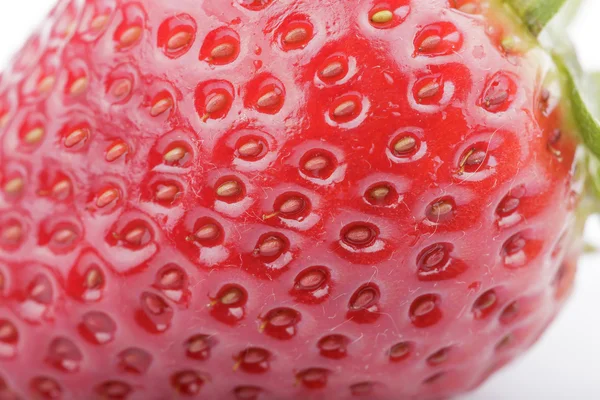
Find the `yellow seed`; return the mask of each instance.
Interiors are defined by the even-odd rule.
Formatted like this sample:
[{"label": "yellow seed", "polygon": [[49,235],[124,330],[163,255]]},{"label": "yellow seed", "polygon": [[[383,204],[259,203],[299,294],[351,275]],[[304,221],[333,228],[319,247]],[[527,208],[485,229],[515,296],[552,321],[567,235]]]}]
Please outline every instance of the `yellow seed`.
[{"label": "yellow seed", "polygon": [[309,160],[305,163],[304,168],[309,171],[318,171],[323,169],[327,167],[329,163],[329,161],[326,157],[320,156],[315,156]]},{"label": "yellow seed", "polygon": [[168,41],[167,46],[169,50],[173,51],[181,49],[188,45],[192,39],[192,35],[188,32],[184,31],[177,33],[171,37]]},{"label": "yellow seed", "polygon": [[432,82],[424,86],[419,90],[418,95],[419,99],[423,100],[421,99],[429,98],[436,95],[439,92],[440,88],[440,84],[436,82]]},{"label": "yellow seed", "polygon": [[4,186],[4,191],[9,194],[13,195],[18,193],[22,191],[24,186],[24,181],[22,178],[18,177],[14,178],[7,182]]},{"label": "yellow seed", "polygon": [[119,197],[119,192],[115,189],[109,189],[105,191],[104,191],[97,199],[96,203],[97,207],[102,208],[106,206],[111,203]]},{"label": "yellow seed", "polygon": [[431,209],[431,213],[433,217],[440,217],[449,213],[453,210],[453,208],[452,204],[446,201],[441,201],[432,205]]},{"label": "yellow seed", "polygon": [[65,147],[70,148],[75,146],[82,142],[84,142],[89,136],[89,132],[88,130],[84,128],[85,129],[77,129],[70,133],[65,139],[64,143]]},{"label": "yellow seed", "polygon": [[430,300],[421,303],[417,305],[413,312],[414,316],[418,317],[422,317],[428,314],[434,310],[435,310],[436,306],[435,302]]},{"label": "yellow seed", "polygon": [[212,240],[216,239],[219,234],[219,228],[214,224],[209,223],[203,226],[199,229],[195,233],[194,235],[196,239],[203,241]]},{"label": "yellow seed", "polygon": [[442,39],[439,35],[431,35],[424,39],[419,46],[419,51],[429,51],[434,49],[441,43]]},{"label": "yellow seed", "polygon": [[180,286],[183,282],[185,278],[184,278],[179,270],[175,269],[171,269],[167,271],[160,275],[159,282],[163,288],[167,288],[175,286]]},{"label": "yellow seed", "polygon": [[242,300],[243,296],[243,294],[240,289],[234,288],[232,288],[223,295],[220,300],[222,304],[227,305],[231,305],[236,303]]},{"label": "yellow seed", "polygon": [[229,57],[234,54],[235,49],[233,45],[229,43],[223,43],[221,44],[216,46],[212,49],[211,53],[211,57],[216,59]]},{"label": "yellow seed", "polygon": [[384,186],[380,186],[373,189],[372,189],[371,193],[371,197],[372,197],[377,200],[381,200],[387,197],[390,192],[389,188]]},{"label": "yellow seed", "polygon": [[70,21],[65,30],[63,34],[64,34],[65,37],[69,36],[73,33],[74,33],[77,27],[77,25],[76,21],[72,21],[74,20]]},{"label": "yellow seed", "polygon": [[360,226],[352,229],[346,233],[345,238],[348,241],[352,243],[363,243],[368,241],[372,238],[373,234],[371,230],[367,227]]},{"label": "yellow seed", "polygon": [[104,279],[101,272],[96,268],[92,268],[87,274],[85,279],[85,283],[86,287],[90,289],[94,289],[98,288],[103,284],[104,280]]},{"label": "yellow seed", "polygon": [[271,257],[277,255],[283,250],[284,244],[282,240],[276,237],[270,237],[260,244],[256,250],[255,248],[255,254],[266,257]]},{"label": "yellow seed", "polygon": [[373,23],[382,24],[390,22],[393,18],[393,13],[389,10],[381,10],[383,11],[379,11],[372,15],[371,20]]},{"label": "yellow seed", "polygon": [[156,199],[160,201],[163,201],[174,200],[179,191],[178,187],[173,185],[170,185],[159,188],[156,193]]},{"label": "yellow seed", "polygon": [[254,157],[260,154],[260,153],[263,149],[263,145],[259,142],[252,140],[250,140],[239,147],[238,150],[239,154],[244,157]]},{"label": "yellow seed", "polygon": [[65,244],[71,242],[76,238],[77,234],[72,230],[68,228],[65,228],[58,231],[53,235],[53,239],[56,243]]},{"label": "yellow seed", "polygon": [[129,95],[132,89],[133,84],[132,83],[130,79],[125,78],[115,82],[112,87],[111,90],[112,95],[117,98],[123,98]]},{"label": "yellow seed", "polygon": [[43,78],[43,79],[39,81],[37,88],[39,93],[45,93],[51,90],[53,87],[55,83],[56,79],[53,75],[50,75]]},{"label": "yellow seed", "polygon": [[294,213],[300,211],[304,206],[304,200],[300,198],[296,198],[292,197],[284,202],[280,207],[279,210],[281,213],[288,214]]},{"label": "yellow seed", "polygon": [[328,65],[321,71],[321,75],[326,78],[332,78],[342,73],[344,68],[342,63],[336,61]]},{"label": "yellow seed", "polygon": [[44,134],[44,132],[43,128],[39,127],[38,127],[31,130],[25,134],[23,140],[24,138],[25,144],[26,143],[30,145],[36,144],[41,141],[42,138]]},{"label": "yellow seed", "polygon": [[90,28],[95,31],[99,31],[104,28],[107,24],[109,19],[109,15],[99,15],[92,20],[90,24]]},{"label": "yellow seed", "polygon": [[163,113],[172,107],[173,103],[172,99],[170,97],[166,97],[159,100],[154,103],[150,111],[150,116],[155,117]]},{"label": "yellow seed", "polygon": [[274,91],[270,91],[262,96],[258,99],[257,104],[259,107],[264,108],[273,107],[279,104],[281,100],[281,96],[277,93]]},{"label": "yellow seed", "polygon": [[68,195],[71,189],[71,185],[69,181],[67,180],[63,180],[57,183],[56,183],[52,189],[52,195],[59,198]]},{"label": "yellow seed", "polygon": [[238,182],[234,181],[227,181],[218,187],[216,191],[217,195],[221,197],[231,197],[239,194],[241,190],[240,185]]},{"label": "yellow seed", "polygon": [[120,157],[128,151],[128,147],[126,144],[122,143],[118,143],[114,145],[113,145],[107,152],[105,157],[107,161],[111,162],[115,160]]},{"label": "yellow seed", "polygon": [[29,291],[29,293],[30,297],[35,298],[41,295],[47,290],[47,286],[43,282],[39,282],[32,287]]},{"label": "yellow seed", "polygon": [[122,47],[126,47],[130,46],[139,40],[141,36],[142,32],[142,28],[138,26],[134,26],[129,28],[123,32],[119,39],[120,44]]},{"label": "yellow seed", "polygon": [[394,145],[394,151],[398,154],[405,154],[410,152],[414,149],[416,145],[416,141],[413,137],[409,136],[405,136],[397,141]]},{"label": "yellow seed", "polygon": [[342,103],[336,107],[333,113],[334,117],[345,117],[350,115],[356,110],[357,106],[356,102],[351,100],[349,100]]},{"label": "yellow seed", "polygon": [[193,338],[188,341],[187,346],[188,352],[194,354],[200,353],[206,351],[209,347],[208,341],[206,336],[202,335],[203,336],[198,336]]},{"label": "yellow seed", "polygon": [[8,339],[15,336],[17,332],[16,331],[15,326],[8,322],[3,322],[0,326],[0,340],[3,340]]},{"label": "yellow seed", "polygon": [[10,242],[14,243],[17,242],[21,239],[23,230],[21,226],[19,225],[13,225],[6,228],[2,231],[2,237],[6,242]]},{"label": "yellow seed", "polygon": [[146,234],[146,230],[145,229],[140,227],[141,228],[136,228],[128,232],[125,237],[125,241],[133,245],[137,245],[137,246],[141,245],[145,234]]},{"label": "yellow seed", "polygon": [[284,38],[284,42],[292,44],[298,43],[303,41],[307,38],[308,34],[307,30],[305,28],[299,27],[301,28],[297,28],[293,29],[286,34]]},{"label": "yellow seed", "polygon": [[227,98],[223,93],[218,93],[213,95],[207,99],[206,108],[206,113],[210,114],[218,112],[223,110],[227,103]]},{"label": "yellow seed", "polygon": [[82,94],[87,90],[88,84],[89,82],[87,77],[80,77],[74,81],[70,87],[69,92],[71,96],[78,96]]},{"label": "yellow seed", "polygon": [[171,162],[171,163],[179,161],[184,158],[187,153],[185,149],[180,147],[176,147],[171,150],[165,154],[164,155],[163,157],[166,162]]}]

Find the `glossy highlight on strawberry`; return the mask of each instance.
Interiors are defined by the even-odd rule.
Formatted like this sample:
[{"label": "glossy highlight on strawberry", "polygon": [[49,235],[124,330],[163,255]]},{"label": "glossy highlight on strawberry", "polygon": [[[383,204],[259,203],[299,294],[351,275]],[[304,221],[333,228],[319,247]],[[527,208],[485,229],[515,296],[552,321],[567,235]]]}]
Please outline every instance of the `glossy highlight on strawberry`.
[{"label": "glossy highlight on strawberry", "polygon": [[[534,343],[561,308],[571,286],[578,253],[577,203],[584,189],[578,141],[564,114],[563,95],[551,59],[511,15],[487,0],[288,1],[284,0],[63,0],[56,7],[3,74],[0,83],[0,399],[173,399],[193,397],[212,399],[439,399],[470,391]],[[506,37],[519,37],[521,46],[509,46]]]}]

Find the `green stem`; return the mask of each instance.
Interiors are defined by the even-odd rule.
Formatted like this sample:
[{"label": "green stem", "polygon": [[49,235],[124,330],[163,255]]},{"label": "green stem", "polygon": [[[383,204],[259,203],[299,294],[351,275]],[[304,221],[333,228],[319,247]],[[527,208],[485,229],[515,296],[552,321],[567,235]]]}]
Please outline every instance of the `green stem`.
[{"label": "green stem", "polygon": [[537,36],[551,19],[555,16],[567,1],[568,0],[505,0],[513,9],[516,13],[527,26],[534,36]]},{"label": "green stem", "polygon": [[[575,74],[576,69],[570,65],[564,56],[555,54],[553,57],[563,79],[563,87],[570,101],[570,111],[577,126],[581,138],[589,150],[598,157],[600,157],[600,124],[594,115],[590,106],[593,101],[586,101]],[[594,82],[591,81],[585,86],[589,89],[596,89]]]},{"label": "green stem", "polygon": [[586,93],[591,93],[594,97],[600,92],[598,82],[592,75],[586,75],[579,66],[577,58],[570,43],[566,37],[565,26],[571,18],[563,14],[573,14],[579,4],[579,0],[504,0],[515,12],[529,29],[533,35],[537,37],[550,21],[561,11],[560,18],[557,18],[556,23],[547,30],[552,40],[552,46],[551,53],[562,80],[566,97],[569,101],[569,110],[581,138],[591,152],[600,160],[600,123],[596,116],[600,114],[600,107],[596,107],[597,103],[595,98],[586,98]]}]

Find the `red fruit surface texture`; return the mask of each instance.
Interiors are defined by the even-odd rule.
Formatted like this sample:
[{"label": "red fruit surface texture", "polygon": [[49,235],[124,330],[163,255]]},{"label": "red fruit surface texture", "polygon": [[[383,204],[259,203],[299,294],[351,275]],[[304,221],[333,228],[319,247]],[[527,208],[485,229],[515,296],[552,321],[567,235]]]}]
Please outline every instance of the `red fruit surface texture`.
[{"label": "red fruit surface texture", "polygon": [[507,49],[502,38],[520,33],[485,2],[436,0],[339,1],[243,0],[61,1],[0,78],[0,399],[274,399],[439,399],[466,392],[531,345],[555,316],[569,290],[577,256],[570,245],[575,229],[575,208],[582,186],[577,170],[577,144],[563,123],[559,105],[561,94],[551,76],[547,56],[540,49]]}]

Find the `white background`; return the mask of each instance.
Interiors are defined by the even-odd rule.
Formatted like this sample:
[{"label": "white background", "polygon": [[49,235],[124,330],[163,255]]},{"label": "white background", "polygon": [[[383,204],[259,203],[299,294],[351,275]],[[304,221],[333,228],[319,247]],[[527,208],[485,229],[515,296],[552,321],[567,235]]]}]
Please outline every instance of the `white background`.
[{"label": "white background", "polygon": [[[575,293],[565,310],[536,347],[517,362],[495,376],[476,392],[463,398],[463,400],[559,400],[600,400],[600,255],[588,255],[582,259]],[[50,8],[53,1],[45,0],[0,0],[0,66],[4,67],[12,55]],[[571,34],[585,68],[600,70],[600,0],[586,0],[583,10],[573,24]],[[588,226],[587,237],[590,242],[597,242],[600,246],[600,223],[594,219]]]}]

